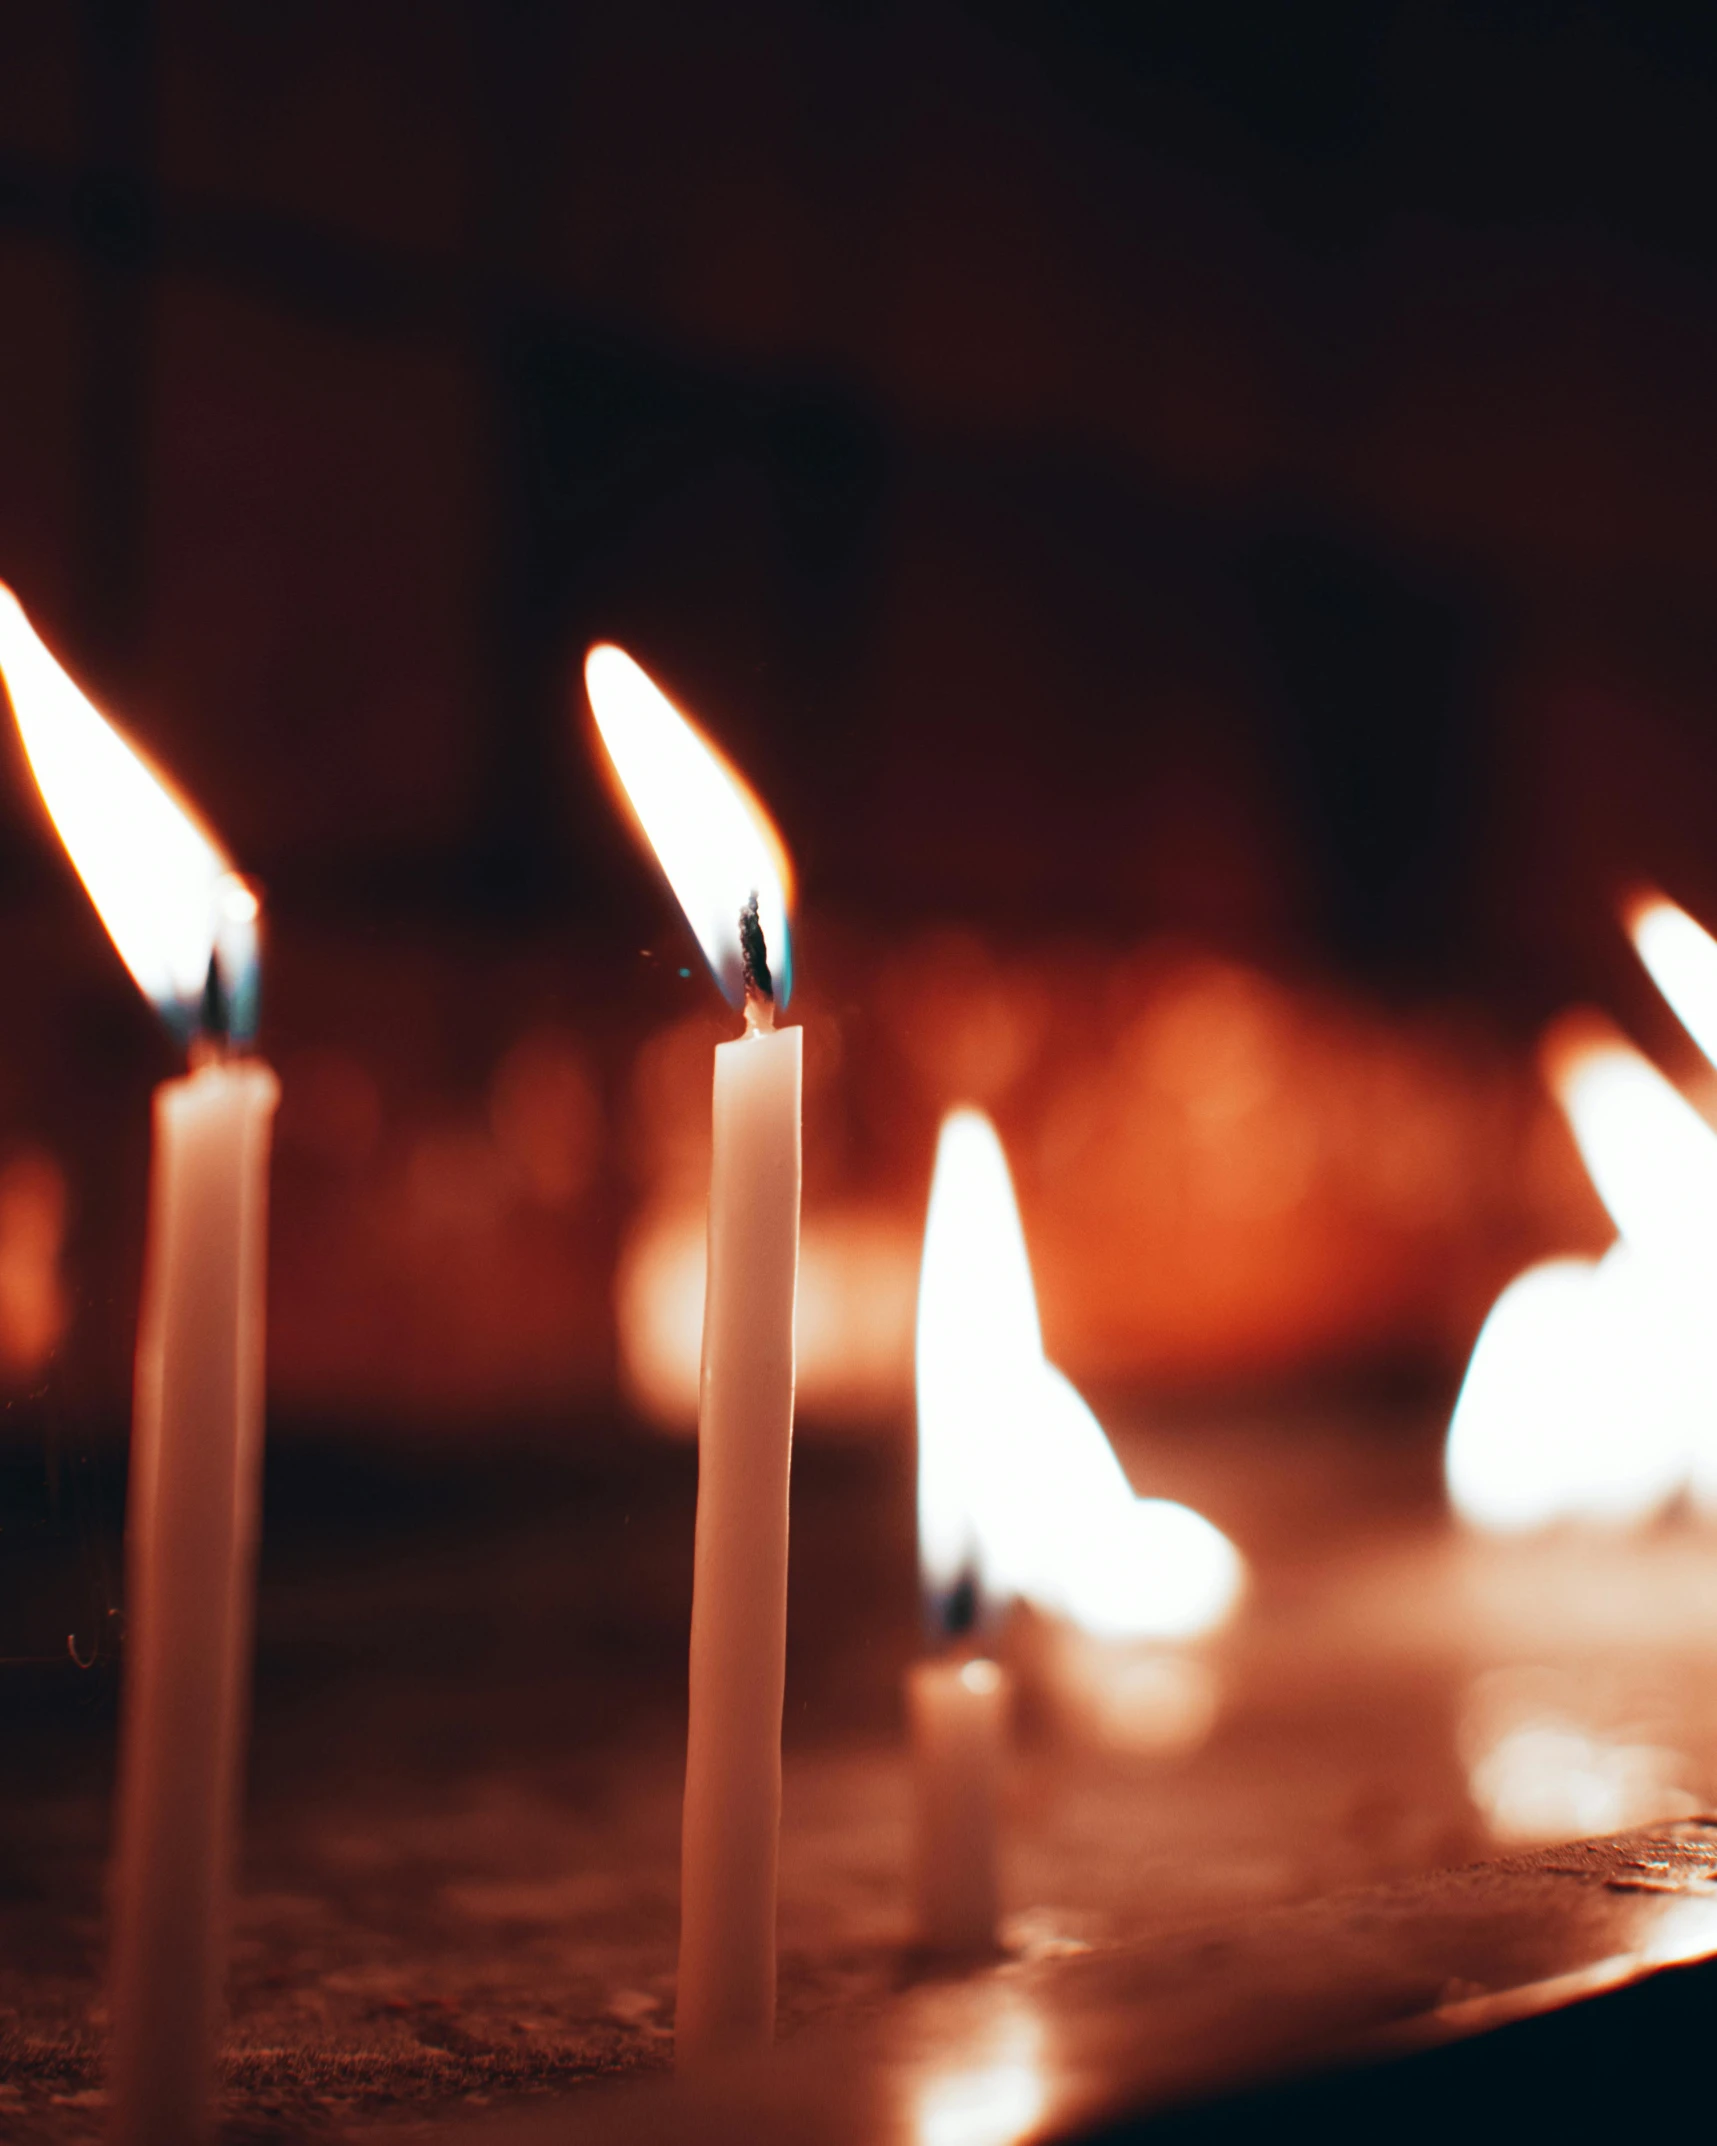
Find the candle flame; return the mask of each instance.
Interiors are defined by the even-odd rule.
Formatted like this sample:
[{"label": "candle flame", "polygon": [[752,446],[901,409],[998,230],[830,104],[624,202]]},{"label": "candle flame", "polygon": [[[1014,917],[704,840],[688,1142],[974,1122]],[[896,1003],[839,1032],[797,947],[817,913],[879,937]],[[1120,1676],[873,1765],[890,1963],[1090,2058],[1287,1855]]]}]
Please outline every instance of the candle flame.
[{"label": "candle flame", "polygon": [[[744,781],[630,656],[616,646],[600,643],[586,655],[585,680],[592,712],[615,773],[724,994],[735,1007],[746,1003],[748,979],[779,1008],[786,1006],[792,983],[790,929],[791,869],[783,846],[770,818]],[[767,979],[757,976],[754,952],[747,944],[752,907]]]},{"label": "candle flame", "polygon": [[992,1123],[976,1110],[961,1109],[948,1116],[940,1131],[925,1231],[917,1313],[918,1513],[920,1559],[927,1590],[945,1597],[964,1584],[1000,1595],[1007,1591],[1002,1574],[993,1570],[995,1542],[986,1543],[977,1501],[987,1478],[1014,1473],[1021,1464],[1021,1399],[1038,1377],[1043,1350],[1032,1277],[1007,1162]]},{"label": "candle flame", "polygon": [[1194,1511],[1164,1500],[1136,1498],[1101,1426],[1070,1381],[1044,1358],[1030,1266],[1005,1155],[992,1123],[976,1110],[961,1109],[945,1121],[938,1144],[921,1270],[917,1346],[920,1558],[926,1590],[950,1629],[970,1595],[997,1605],[1017,1595],[1105,1637],[1185,1637],[1219,1624],[1237,1598],[1243,1574],[1238,1554],[1224,1536]]},{"label": "candle flame", "polygon": [[1711,1306],[1717,1299],[1717,1134],[1640,1052],[1586,1015],[1553,1028],[1543,1051],[1546,1075],[1570,1124],[1585,1166],[1621,1237],[1600,1261],[1561,1259],[1528,1269],[1499,1296],[1475,1345],[1450,1427],[1445,1469],[1452,1501],[1465,1518],[1495,1530],[1527,1530],[1564,1518],[1634,1525],[1659,1511],[1686,1484],[1705,1501],[1717,1463],[1717,1353],[1709,1339]]},{"label": "candle flame", "polygon": [[[220,847],[169,785],[86,698],[42,642],[12,592],[0,584],[0,667],[29,762],[49,815],[113,942],[140,988],[175,1029],[188,1034],[199,1025],[217,950],[223,977],[236,979],[236,989],[254,993],[256,897],[236,876]],[[222,1026],[243,1025],[243,1009],[228,1005]]]},{"label": "candle flame", "polygon": [[1708,1060],[1717,1065],[1717,941],[1683,910],[1660,894],[1645,894],[1631,903],[1625,920],[1639,956],[1661,992]]},{"label": "candle flame", "polygon": [[1570,1123],[1585,1166],[1617,1229],[1630,1243],[1666,1256],[1708,1261],[1717,1247],[1717,1134],[1640,1052],[1587,1017],[1574,1017],[1550,1032],[1543,1053],[1549,1082]]},{"label": "candle flame", "polygon": [[1521,1532],[1568,1520],[1619,1526],[1639,1524],[1661,1510],[1682,1484],[1705,1437],[1705,1419],[1717,1394],[1686,1296],[1657,1265],[1623,1245],[1596,1262],[1566,1258],[1536,1265],[1511,1282],[1493,1306],[1473,1350],[1451,1423],[1444,1465],[1451,1500],[1462,1517],[1493,1532]]}]

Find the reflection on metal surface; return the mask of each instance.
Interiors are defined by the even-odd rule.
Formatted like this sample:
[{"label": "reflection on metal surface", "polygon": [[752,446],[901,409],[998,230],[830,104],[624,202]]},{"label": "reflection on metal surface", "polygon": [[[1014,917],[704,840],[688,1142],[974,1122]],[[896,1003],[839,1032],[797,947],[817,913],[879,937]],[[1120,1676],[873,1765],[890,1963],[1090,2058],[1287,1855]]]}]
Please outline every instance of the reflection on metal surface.
[{"label": "reflection on metal surface", "polygon": [[1717,1953],[1717,1896],[1707,1900],[1679,1890],[1648,1915],[1634,1947],[1564,1973],[1500,1989],[1480,1992],[1445,2003],[1392,2039],[1411,2044],[1487,2032],[1612,1990],[1656,1969],[1693,1962]]},{"label": "reflection on metal surface", "polygon": [[991,2048],[982,2056],[924,2078],[913,2096],[913,2136],[917,2146],[1007,2146],[1028,2136],[1046,2109],[1047,2095],[1038,2022],[1030,2013],[1017,2009],[999,2021]]},{"label": "reflection on metal surface", "polygon": [[1688,1816],[1699,1809],[1698,1800],[1684,1785],[1691,1763],[1681,1751],[1649,1740],[1637,1721],[1606,1724],[1593,1718],[1595,1706],[1573,1680],[1549,1670],[1525,1669],[1492,1673],[1477,1680],[1468,1695],[1461,1735],[1470,1792],[1494,1840],[1504,1844],[1544,1843],[1585,1838]]},{"label": "reflection on metal surface", "polygon": [[[1651,1968],[1672,1965],[1708,1957],[1717,1952],[1717,1895],[1705,1897],[1681,1891],[1657,1908],[1633,1956],[1640,1967]],[[1707,1874],[1717,1878],[1717,1870]]]}]

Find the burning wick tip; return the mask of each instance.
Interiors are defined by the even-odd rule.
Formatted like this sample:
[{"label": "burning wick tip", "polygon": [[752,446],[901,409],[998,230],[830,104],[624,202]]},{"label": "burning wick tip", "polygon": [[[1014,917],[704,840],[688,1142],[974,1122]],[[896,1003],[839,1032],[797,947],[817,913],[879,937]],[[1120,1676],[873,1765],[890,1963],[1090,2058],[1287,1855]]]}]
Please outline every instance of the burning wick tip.
[{"label": "burning wick tip", "polygon": [[983,1619],[984,1606],[977,1571],[968,1565],[950,1585],[932,1595],[926,1605],[930,1639],[935,1646],[957,1648],[975,1639]]},{"label": "burning wick tip", "polygon": [[745,1010],[748,1026],[767,1031],[773,1027],[775,993],[768,957],[767,942],[760,918],[758,894],[754,889],[740,913],[738,926],[745,993]]},{"label": "burning wick tip", "polygon": [[231,1038],[232,1016],[231,1000],[222,976],[218,952],[211,954],[206,979],[197,1017],[197,1041],[219,1052],[224,1051]]},{"label": "burning wick tip", "polygon": [[228,875],[221,888],[215,936],[204,983],[191,1026],[191,1055],[195,1064],[218,1060],[249,1047],[254,1039],[258,1020],[260,973],[258,955],[260,903],[255,889],[235,873]]}]

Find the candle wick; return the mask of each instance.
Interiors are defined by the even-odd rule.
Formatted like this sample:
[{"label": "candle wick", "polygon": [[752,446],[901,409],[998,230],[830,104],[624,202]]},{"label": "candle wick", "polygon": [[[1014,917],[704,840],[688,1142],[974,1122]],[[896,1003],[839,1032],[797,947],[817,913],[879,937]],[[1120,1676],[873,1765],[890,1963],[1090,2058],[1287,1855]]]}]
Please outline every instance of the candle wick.
[{"label": "candle wick", "polygon": [[203,989],[195,1009],[190,1048],[191,1064],[197,1066],[243,1054],[254,1040],[257,1023],[260,979],[258,963],[259,901],[254,888],[236,873],[227,873],[219,890],[213,938]]},{"label": "candle wick", "polygon": [[224,1056],[231,1032],[231,1005],[217,950],[211,952],[191,1050],[193,1063]]},{"label": "candle wick", "polygon": [[745,1017],[748,1030],[767,1033],[774,1027],[774,986],[769,964],[767,942],[760,918],[758,893],[753,889],[740,913],[738,927],[745,992]]}]

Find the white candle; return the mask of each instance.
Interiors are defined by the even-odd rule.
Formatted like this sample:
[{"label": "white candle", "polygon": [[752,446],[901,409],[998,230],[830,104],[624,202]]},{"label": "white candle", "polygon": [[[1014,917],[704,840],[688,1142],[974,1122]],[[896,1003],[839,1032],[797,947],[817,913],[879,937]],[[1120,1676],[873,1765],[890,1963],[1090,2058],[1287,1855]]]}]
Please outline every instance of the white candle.
[{"label": "white candle", "polygon": [[31,766],[54,823],[127,967],[170,1025],[190,1042],[195,1070],[157,1090],[144,1302],[139,1327],[127,1536],[127,1629],[113,1899],[111,2137],[125,2146],[206,2139],[246,1720],[263,1401],[267,1170],[277,1083],[269,1068],[239,1054],[255,1030],[258,903],[192,814],[83,696],[40,641],[10,593],[0,588],[0,663]]},{"label": "white candle", "polygon": [[699,1435],[699,1486],[694,1563],[676,2047],[680,2063],[762,2052],[773,2038],[776,1994],[776,1900],[800,1177],[801,1033],[772,1026],[791,985],[787,863],[769,821],[743,784],[631,659],[612,647],[595,648],[586,661],[587,688],[599,730],[632,807],[729,1000],[745,1008],[746,1036],[717,1048]]},{"label": "white candle", "polygon": [[1007,1679],[991,1660],[944,1658],[917,1663],[908,1674],[906,1689],[914,1774],[913,1896],[915,1929],[919,1942],[938,1953],[976,1954],[994,1948],[999,1910],[998,1805],[1008,1699]]},{"label": "white candle", "polygon": [[227,1898],[241,1787],[263,1420],[264,1314],[268,1153],[278,1083],[264,1065],[245,1061],[209,1065],[157,1089],[145,1298],[139,1333],[127,1535],[127,1635],[113,1913],[111,2098],[115,2141],[193,2140],[208,2133],[207,2105],[226,1954]]},{"label": "white candle", "polygon": [[699,1476],[690,1657],[688,1743],[682,1842],[682,1907],[676,2028],[678,2058],[768,2046],[774,2026],[776,1881],[786,1610],[789,1472],[794,1392],[794,1320],[800,1200],[801,1031],[796,1028],[726,1043],[716,1050],[708,1260],[699,1422]]}]

